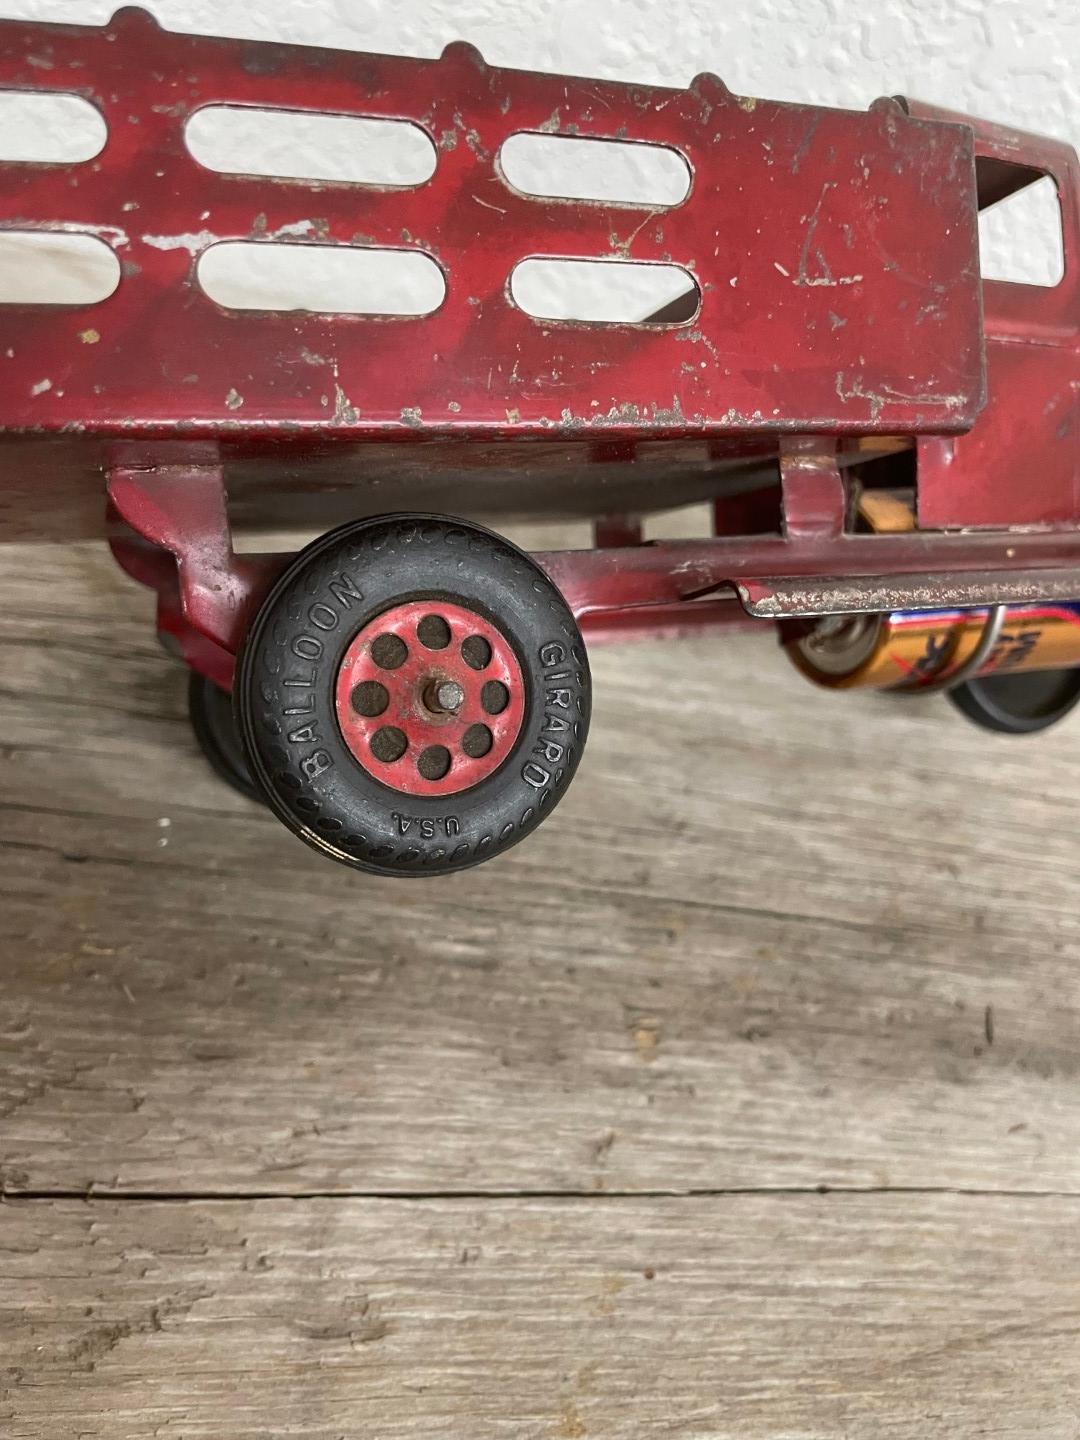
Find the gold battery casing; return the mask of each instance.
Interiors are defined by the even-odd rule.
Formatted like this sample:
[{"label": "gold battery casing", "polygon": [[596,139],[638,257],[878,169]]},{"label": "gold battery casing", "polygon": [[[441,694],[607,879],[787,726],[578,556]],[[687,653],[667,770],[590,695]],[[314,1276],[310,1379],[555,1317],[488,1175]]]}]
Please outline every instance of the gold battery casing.
[{"label": "gold battery casing", "polygon": [[[814,682],[830,688],[916,689],[945,682],[953,672],[961,672],[984,634],[989,610],[983,609],[824,617],[811,632],[789,642],[786,648],[797,667]],[[976,673],[982,675],[1030,670],[1060,669],[1080,666],[1080,602],[1015,605],[1007,608],[998,640]]]}]

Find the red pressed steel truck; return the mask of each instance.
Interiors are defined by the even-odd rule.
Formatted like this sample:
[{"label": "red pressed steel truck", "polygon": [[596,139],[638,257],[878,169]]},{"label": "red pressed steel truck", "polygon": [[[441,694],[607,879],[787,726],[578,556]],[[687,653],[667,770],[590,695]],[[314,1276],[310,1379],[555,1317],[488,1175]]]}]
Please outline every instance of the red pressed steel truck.
[{"label": "red pressed steel truck", "polygon": [[[100,112],[109,136],[98,156],[78,164],[0,163],[0,232],[91,236],[116,255],[117,286],[94,305],[0,303],[0,539],[107,537],[121,566],[157,592],[160,636],[191,666],[193,723],[211,760],[326,856],[387,876],[445,873],[499,854],[548,815],[572,778],[588,733],[590,688],[585,641],[744,624],[777,630],[802,668],[824,683],[948,688],[976,720],[1030,730],[1065,712],[1078,695],[1080,567],[1080,184],[1069,146],[893,97],[856,112],[738,97],[707,73],[682,91],[490,68],[468,44],[420,60],[166,33],[143,11],[124,10],[102,29],[0,22],[0,89],[82,97]],[[198,111],[217,106],[369,117],[419,127],[436,155],[431,177],[406,187],[218,172],[194,159],[184,131]],[[204,290],[206,258],[228,246],[284,246],[421,255],[436,268],[444,298],[423,316],[229,308]],[[521,134],[659,148],[686,164],[687,194],[672,204],[619,203],[523,192],[507,179],[503,147]],[[535,258],[681,271],[684,293],[642,319],[613,322],[534,315],[517,302],[514,274]],[[978,213],[1047,176],[1055,182],[1063,227],[1064,279],[1052,288],[981,279]],[[590,517],[593,548],[526,554],[472,517]],[[644,542],[641,517],[707,500],[713,533],[696,539]],[[235,552],[232,532],[264,526],[328,530],[297,555]]]}]

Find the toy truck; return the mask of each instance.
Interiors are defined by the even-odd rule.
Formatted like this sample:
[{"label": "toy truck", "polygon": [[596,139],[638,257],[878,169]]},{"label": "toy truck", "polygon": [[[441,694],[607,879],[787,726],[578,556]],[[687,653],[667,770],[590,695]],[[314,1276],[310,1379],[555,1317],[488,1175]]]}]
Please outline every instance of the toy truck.
[{"label": "toy truck", "polygon": [[[324,856],[381,875],[444,874],[498,855],[550,816],[580,762],[591,712],[587,641],[749,624],[778,633],[798,666],[822,684],[948,689],[974,719],[1005,729],[1037,729],[1066,711],[1080,694],[1080,186],[1069,146],[893,97],[858,112],[740,97],[706,73],[682,91],[491,68],[464,43],[429,61],[166,33],[143,12],[124,9],[103,29],[7,22],[0,25],[0,90],[77,96],[97,109],[108,134],[100,153],[81,162],[0,164],[0,235],[79,234],[115,261],[115,288],[93,303],[0,302],[0,525],[6,538],[106,536],[123,569],[156,592],[158,632],[192,670],[193,723],[214,762]],[[412,183],[362,183],[216,170],[193,155],[189,128],[208,107],[362,117],[412,127],[432,151],[430,174]],[[419,315],[241,307],[213,298],[212,265],[237,246],[241,257],[386,256],[430,267],[440,296]],[[663,154],[685,171],[685,192],[658,204],[523,189],[507,159],[521,135],[582,147],[637,146]],[[978,212],[1049,175],[1059,198],[1066,271],[1055,288],[981,278]],[[678,292],[649,314],[618,318],[538,313],[520,299],[521,269],[539,259],[587,267],[597,281],[665,268]],[[528,554],[473,520],[476,515],[590,516],[592,548]],[[292,525],[327,532],[297,554],[237,552],[233,529]],[[641,517],[707,500],[712,534],[647,543]]]}]

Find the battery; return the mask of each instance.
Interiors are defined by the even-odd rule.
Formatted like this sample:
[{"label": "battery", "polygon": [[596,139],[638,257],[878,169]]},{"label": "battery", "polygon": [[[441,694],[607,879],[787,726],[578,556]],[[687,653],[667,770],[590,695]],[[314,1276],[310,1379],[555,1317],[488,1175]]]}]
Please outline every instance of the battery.
[{"label": "battery", "polygon": [[[987,629],[993,611],[984,607],[964,610],[898,611],[883,614],[826,616],[817,622],[810,631],[788,638],[785,648],[798,668],[815,683],[831,688],[916,689],[946,685],[953,675],[973,678],[965,671]],[[976,676],[1080,667],[1080,601],[1007,605],[997,638],[984,660],[972,674]]]}]

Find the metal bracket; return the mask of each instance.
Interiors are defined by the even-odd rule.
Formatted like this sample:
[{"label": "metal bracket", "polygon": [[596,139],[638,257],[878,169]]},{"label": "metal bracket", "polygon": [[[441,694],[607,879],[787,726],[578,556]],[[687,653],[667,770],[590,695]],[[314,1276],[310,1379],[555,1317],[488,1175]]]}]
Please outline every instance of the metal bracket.
[{"label": "metal bracket", "polygon": [[233,547],[227,512],[223,469],[220,462],[179,462],[145,466],[119,464],[108,470],[110,548],[125,572],[158,593],[157,629],[168,648],[178,650],[189,665],[225,689],[231,688],[235,657],[252,614],[287,556],[237,554]]},{"label": "metal bracket", "polygon": [[782,508],[784,532],[789,539],[834,539],[843,534],[848,510],[847,486],[837,463],[837,442],[834,436],[796,436],[781,439],[779,456],[782,491]]}]

